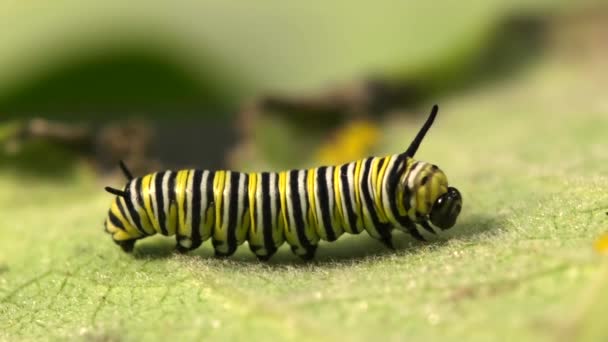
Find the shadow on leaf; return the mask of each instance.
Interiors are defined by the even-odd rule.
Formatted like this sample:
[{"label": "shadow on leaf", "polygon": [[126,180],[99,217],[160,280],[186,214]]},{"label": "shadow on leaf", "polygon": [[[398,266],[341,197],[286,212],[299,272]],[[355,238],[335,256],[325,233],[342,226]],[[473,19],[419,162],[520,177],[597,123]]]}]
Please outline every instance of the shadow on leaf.
[{"label": "shadow on leaf", "polygon": [[[305,266],[311,264],[321,265],[325,264],[348,263],[355,261],[361,261],[371,258],[392,255],[414,254],[427,247],[440,247],[455,239],[462,240],[468,240],[482,234],[491,234],[498,227],[502,226],[502,218],[483,215],[477,215],[466,218],[454,228],[434,238],[429,237],[427,242],[421,242],[414,239],[407,234],[395,231],[393,235],[394,251],[387,248],[377,240],[370,238],[365,232],[358,236],[345,234],[338,241],[330,243],[321,242],[314,260],[307,262],[292,254],[286,242],[266,264],[270,266],[275,265],[282,265]],[[133,254],[136,259],[154,259],[167,258],[175,254],[175,242],[172,238],[153,237],[137,243]],[[233,256],[229,258],[232,262],[249,264],[254,263],[260,263],[246,245],[241,245]],[[198,249],[189,253],[192,257],[215,258],[209,239]]]}]

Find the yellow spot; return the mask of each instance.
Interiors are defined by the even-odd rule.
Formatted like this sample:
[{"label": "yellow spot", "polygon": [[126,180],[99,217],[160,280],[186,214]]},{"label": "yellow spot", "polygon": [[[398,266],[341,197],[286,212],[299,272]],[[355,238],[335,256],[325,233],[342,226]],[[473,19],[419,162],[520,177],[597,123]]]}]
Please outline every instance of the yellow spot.
[{"label": "yellow spot", "polygon": [[183,236],[187,236],[191,235],[189,226],[186,221],[187,220],[185,207],[187,186],[188,180],[190,174],[189,170],[182,170],[177,173],[176,188],[176,195],[178,215],[178,224],[177,231]]},{"label": "yellow spot", "polygon": [[287,172],[280,172],[279,175],[279,189],[281,208],[281,216],[283,220],[284,226],[288,233],[290,229],[286,214],[287,208],[286,200],[287,180]]},{"label": "yellow spot", "polygon": [[251,227],[251,231],[254,235],[256,232],[256,227],[255,216],[256,212],[255,203],[257,191],[257,173],[250,173],[249,176],[248,192],[249,196],[249,207]]},{"label": "yellow spot", "polygon": [[335,206],[337,213],[334,215],[338,217],[337,221],[339,225],[346,228],[346,224],[344,221],[343,210],[342,206],[341,191],[340,172],[341,166],[339,165],[334,168],[334,190],[335,196],[334,194],[336,204]]},{"label": "yellow spot", "polygon": [[377,144],[380,136],[380,130],[378,126],[375,122],[368,120],[360,119],[351,122],[339,129],[332,138],[327,141],[320,147],[316,153],[316,160],[325,165],[345,163],[361,158],[369,154],[371,149]]},{"label": "yellow spot", "polygon": [[598,253],[604,255],[608,255],[608,233],[603,233],[600,237],[596,239],[593,245],[594,250]]},{"label": "yellow spot", "polygon": [[356,206],[357,222],[356,226],[358,228],[362,226],[361,218],[363,217],[362,210],[361,198],[360,189],[360,178],[361,174],[362,160],[358,160],[355,164],[354,180],[355,198]]},{"label": "yellow spot", "polygon": [[[390,161],[390,157],[386,158],[375,158],[372,164],[372,190],[374,193],[375,204],[378,215],[381,222],[387,222],[388,220],[386,215],[384,211],[384,207],[382,204],[382,182],[384,175],[387,166]],[[378,165],[381,160],[384,160],[384,163],[380,170],[378,170]]]},{"label": "yellow spot", "polygon": [[215,207],[215,218],[216,220],[215,225],[215,233],[216,231],[215,237],[218,238],[221,236],[220,232],[222,228],[222,220],[221,222],[222,215],[221,211],[222,207],[223,194],[224,190],[226,173],[225,171],[219,171],[215,173],[213,187],[214,185],[214,194],[216,206]]}]

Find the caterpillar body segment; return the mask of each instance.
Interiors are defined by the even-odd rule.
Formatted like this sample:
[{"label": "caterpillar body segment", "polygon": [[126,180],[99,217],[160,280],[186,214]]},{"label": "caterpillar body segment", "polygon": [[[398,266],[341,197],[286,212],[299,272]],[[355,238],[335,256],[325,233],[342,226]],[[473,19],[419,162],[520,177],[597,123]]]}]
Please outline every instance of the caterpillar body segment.
[{"label": "caterpillar body segment", "polygon": [[395,228],[409,233],[416,238],[424,241],[418,227],[433,233],[438,229],[448,229],[454,225],[462,205],[462,197],[456,188],[449,187],[446,175],[436,165],[414,160],[413,156],[435,117],[437,110],[436,105],[426,122],[406,152],[383,157],[371,157],[345,164],[308,169],[277,172],[244,173],[232,171],[186,170],[156,172],[134,179],[122,162],[121,168],[129,180],[122,190],[106,187],[115,196],[104,224],[106,232],[126,251],[132,251],[136,240],[155,234],[176,237],[178,251],[183,252],[198,248],[205,240],[211,240],[216,256],[231,256],[246,240],[252,252],[261,260],[268,260],[284,242],[289,244],[293,252],[304,259],[313,259],[320,240],[333,242],[345,233],[358,234],[364,231],[392,249],[392,233]]}]

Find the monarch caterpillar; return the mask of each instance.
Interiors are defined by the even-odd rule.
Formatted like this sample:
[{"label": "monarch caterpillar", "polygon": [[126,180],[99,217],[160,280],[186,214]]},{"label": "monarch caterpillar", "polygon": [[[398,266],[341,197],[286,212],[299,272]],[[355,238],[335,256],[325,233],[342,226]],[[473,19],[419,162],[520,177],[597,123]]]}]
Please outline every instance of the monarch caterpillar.
[{"label": "monarch caterpillar", "polygon": [[105,230],[124,251],[131,252],[137,240],[158,233],[167,236],[176,235],[176,251],[186,252],[197,248],[211,237],[216,256],[230,256],[247,240],[253,253],[261,260],[268,260],[285,241],[295,254],[307,260],[314,258],[319,240],[334,241],[344,233],[357,234],[365,231],[392,249],[392,230],[396,228],[410,234],[416,239],[425,241],[417,225],[429,232],[436,233],[430,223],[442,230],[449,229],[454,225],[462,207],[462,197],[456,188],[448,186],[446,175],[435,165],[412,159],[435,118],[439,108],[435,105],[425,123],[404,153],[382,157],[371,157],[341,165],[279,172],[244,173],[231,171],[187,170],[158,172],[135,178],[121,161],[120,166],[128,181],[122,190],[106,187],[106,191],[115,196],[104,224]]}]

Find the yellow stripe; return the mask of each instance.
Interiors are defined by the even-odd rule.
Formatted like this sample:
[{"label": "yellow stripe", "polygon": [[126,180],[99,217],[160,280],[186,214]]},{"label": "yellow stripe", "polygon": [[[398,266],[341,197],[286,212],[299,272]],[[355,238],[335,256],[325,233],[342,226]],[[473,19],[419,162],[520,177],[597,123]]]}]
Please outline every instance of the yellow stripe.
[{"label": "yellow stripe", "polygon": [[280,172],[279,175],[279,190],[281,206],[281,215],[283,219],[284,225],[284,226],[288,232],[290,229],[286,214],[286,199],[287,179],[286,181],[287,173],[285,172]]},{"label": "yellow stripe", "polygon": [[[205,197],[206,201],[206,208],[201,208],[201,213],[204,219],[202,222],[201,240],[204,241],[208,239],[211,235],[213,231],[213,224],[215,219],[213,202],[215,198],[207,198],[207,190],[208,179],[204,177],[204,183],[201,184],[202,190],[201,198]],[[206,177],[213,177],[212,173],[208,173]],[[213,197],[213,190],[212,195]]]},{"label": "yellow stripe", "polygon": [[[117,201],[112,201],[111,209],[115,216],[118,218],[125,228],[126,232],[131,236],[136,237],[138,237],[142,235],[134,226],[130,224],[126,218],[122,216],[122,214],[116,202]],[[120,200],[124,200],[121,196]],[[123,207],[125,207],[125,205],[123,202]]]},{"label": "yellow stripe", "polygon": [[189,232],[190,228],[186,221],[186,212],[185,208],[186,196],[187,184],[190,173],[190,170],[182,170],[178,172],[176,179],[176,196],[178,212],[178,216],[179,220],[177,230],[178,233],[183,236],[190,236],[191,234]]},{"label": "yellow stripe", "polygon": [[[149,235],[154,235],[156,232],[149,219],[145,207],[140,207],[139,203],[135,202],[133,204],[140,218],[140,223],[144,231]],[[141,194],[142,196],[144,192],[143,189],[143,185],[142,183],[142,189]],[[147,196],[143,196],[144,198]],[[143,208],[143,213],[142,211]]]},{"label": "yellow stripe", "polygon": [[205,214],[206,216],[206,221],[204,222],[206,235],[202,234],[201,235],[201,239],[202,237],[203,241],[210,237],[212,232],[213,232],[213,225],[215,218],[215,214],[214,210],[212,206],[209,206]]},{"label": "yellow stripe", "polygon": [[371,179],[370,184],[372,187],[370,195],[373,196],[374,204],[376,208],[376,212],[379,217],[380,221],[383,221],[382,213],[378,210],[379,204],[379,199],[380,199],[377,195],[376,188],[376,184],[378,176],[378,166],[380,159],[381,158],[373,158],[370,167],[370,177]]},{"label": "yellow stripe", "polygon": [[251,231],[254,235],[256,232],[256,228],[255,215],[256,213],[255,208],[255,204],[257,188],[257,173],[250,173],[249,176],[248,192],[249,198],[249,204]]},{"label": "yellow stripe", "polygon": [[347,225],[345,221],[343,216],[343,212],[341,196],[340,170],[341,166],[336,166],[334,172],[334,198],[336,205],[338,213],[338,218],[339,216],[338,222],[340,223],[341,227],[346,227]]},{"label": "yellow stripe", "polygon": [[307,172],[307,193],[309,201],[309,208],[308,217],[309,225],[314,231],[318,231],[318,224],[316,212],[315,191],[315,179],[316,169],[309,169]]},{"label": "yellow stripe", "polygon": [[171,203],[169,206],[168,222],[167,227],[167,231],[169,236],[170,236],[174,235],[176,231],[177,213],[177,206],[175,203]]},{"label": "yellow stripe", "polygon": [[112,234],[112,236],[113,240],[118,241],[131,240],[133,237],[130,236],[125,232],[121,230],[116,231],[118,232]]},{"label": "yellow stripe", "polygon": [[363,160],[356,161],[354,175],[353,186],[355,190],[355,194],[356,208],[355,208],[357,215],[357,230],[362,224],[361,220],[363,216],[362,213],[362,209],[360,197],[360,183],[359,179]]},{"label": "yellow stripe", "polygon": [[[399,182],[405,186],[398,186],[397,189],[397,207],[400,215],[403,216],[408,215],[407,211],[405,210],[405,206],[403,201],[404,199],[404,187],[408,184],[404,184],[407,177],[408,175],[411,171],[411,167],[413,164],[413,159],[409,158],[403,163],[407,163],[405,172],[403,172],[402,176]],[[413,197],[416,194],[412,194]]]},{"label": "yellow stripe", "polygon": [[114,225],[108,217],[104,222],[106,230],[112,234],[119,231],[123,231],[123,230]]},{"label": "yellow stripe", "polygon": [[144,201],[144,207],[148,214],[151,219],[152,225],[156,231],[156,232],[160,232],[160,224],[158,221],[158,215],[154,215],[152,204],[152,196],[154,196],[154,191],[152,191],[151,186],[154,182],[153,181],[156,175],[155,173],[151,175],[147,175],[143,177],[142,182],[142,194]]},{"label": "yellow stripe", "polygon": [[377,174],[374,178],[375,190],[377,211],[379,214],[381,222],[387,222],[388,218],[384,207],[382,203],[383,187],[382,187],[386,170],[392,158],[391,155],[387,157],[383,158],[384,162],[381,168]]},{"label": "yellow stripe", "polygon": [[[221,223],[222,225],[221,219],[222,215],[221,211],[223,196],[224,189],[225,171],[216,171],[213,184],[214,188],[214,200],[216,204],[215,209],[215,232],[219,232],[221,229]],[[216,236],[219,234],[215,234]]]}]

